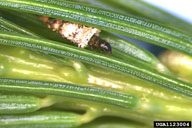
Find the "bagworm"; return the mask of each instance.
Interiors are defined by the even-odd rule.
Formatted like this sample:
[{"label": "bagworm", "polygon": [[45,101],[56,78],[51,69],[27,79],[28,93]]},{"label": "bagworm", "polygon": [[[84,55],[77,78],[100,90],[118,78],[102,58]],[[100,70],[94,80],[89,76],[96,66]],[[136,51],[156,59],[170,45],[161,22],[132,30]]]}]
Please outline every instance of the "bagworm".
[{"label": "bagworm", "polygon": [[48,28],[50,28],[54,31],[58,32],[62,37],[67,39],[74,43],[75,44],[79,47],[81,48],[85,48],[88,46],[95,49],[95,48],[99,48],[105,51],[109,54],[113,53],[112,52],[112,49],[109,43],[105,41],[100,38],[99,37],[100,30],[96,28],[85,26],[80,24],[72,23],[70,22],[44,16],[39,16],[42,21],[46,24],[47,24]]}]

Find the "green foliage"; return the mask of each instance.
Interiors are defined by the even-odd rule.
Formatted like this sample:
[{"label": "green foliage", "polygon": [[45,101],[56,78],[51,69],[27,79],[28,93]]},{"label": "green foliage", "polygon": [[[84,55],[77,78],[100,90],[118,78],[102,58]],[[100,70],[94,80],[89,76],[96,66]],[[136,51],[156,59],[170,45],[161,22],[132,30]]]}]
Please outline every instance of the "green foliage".
[{"label": "green foliage", "polygon": [[[190,27],[186,29],[184,21],[178,28],[185,27],[186,32],[179,31],[175,26],[174,29],[156,22],[164,23],[158,19],[153,21],[125,14],[126,8],[138,15],[149,17],[149,9],[159,12],[161,17],[167,17],[166,22],[171,21],[170,18],[177,22],[179,20],[163,12],[144,3],[141,7],[148,7],[148,12],[143,12],[133,9],[122,1],[113,1],[109,5],[112,9],[116,3],[123,14],[117,12],[113,9],[111,11],[93,6],[87,5],[80,2],[72,2],[61,0],[0,0],[0,6],[1,10],[0,15],[0,76],[0,127],[13,128],[11,127],[26,128],[38,127],[48,128],[55,127],[59,128],[64,127],[68,128],[80,126],[93,128],[106,127],[117,127],[121,128],[128,127],[132,128],[151,127],[154,120],[192,120],[192,110],[191,106],[192,88],[192,84],[177,79],[165,66],[160,63],[158,59],[147,51],[129,42],[107,32],[112,32],[137,39],[141,40],[184,53],[192,57],[192,36],[186,33],[192,29]],[[38,19],[38,15],[47,16],[77,23],[98,28],[102,30],[100,37],[111,44],[113,51],[113,55],[107,55],[102,53],[98,53],[89,49],[81,49],[61,42],[70,42],[64,40],[55,33],[48,30],[44,24]],[[120,117],[112,123],[108,120],[92,121],[103,116]],[[131,4],[137,6],[136,2],[142,3],[143,2],[135,1]],[[107,5],[106,1],[102,1]],[[191,26],[187,23],[186,26]]]}]

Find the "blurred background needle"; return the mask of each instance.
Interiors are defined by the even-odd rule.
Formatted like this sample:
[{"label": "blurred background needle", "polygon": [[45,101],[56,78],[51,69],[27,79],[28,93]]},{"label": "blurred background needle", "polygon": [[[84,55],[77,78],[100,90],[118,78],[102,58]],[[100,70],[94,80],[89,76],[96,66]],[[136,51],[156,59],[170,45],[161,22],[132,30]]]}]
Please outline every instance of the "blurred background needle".
[{"label": "blurred background needle", "polygon": [[179,0],[144,0],[144,1],[156,6],[176,16],[183,19],[184,20],[188,21],[188,22],[192,23],[192,7],[191,9],[192,1],[190,0],[181,0],[183,1]]}]

